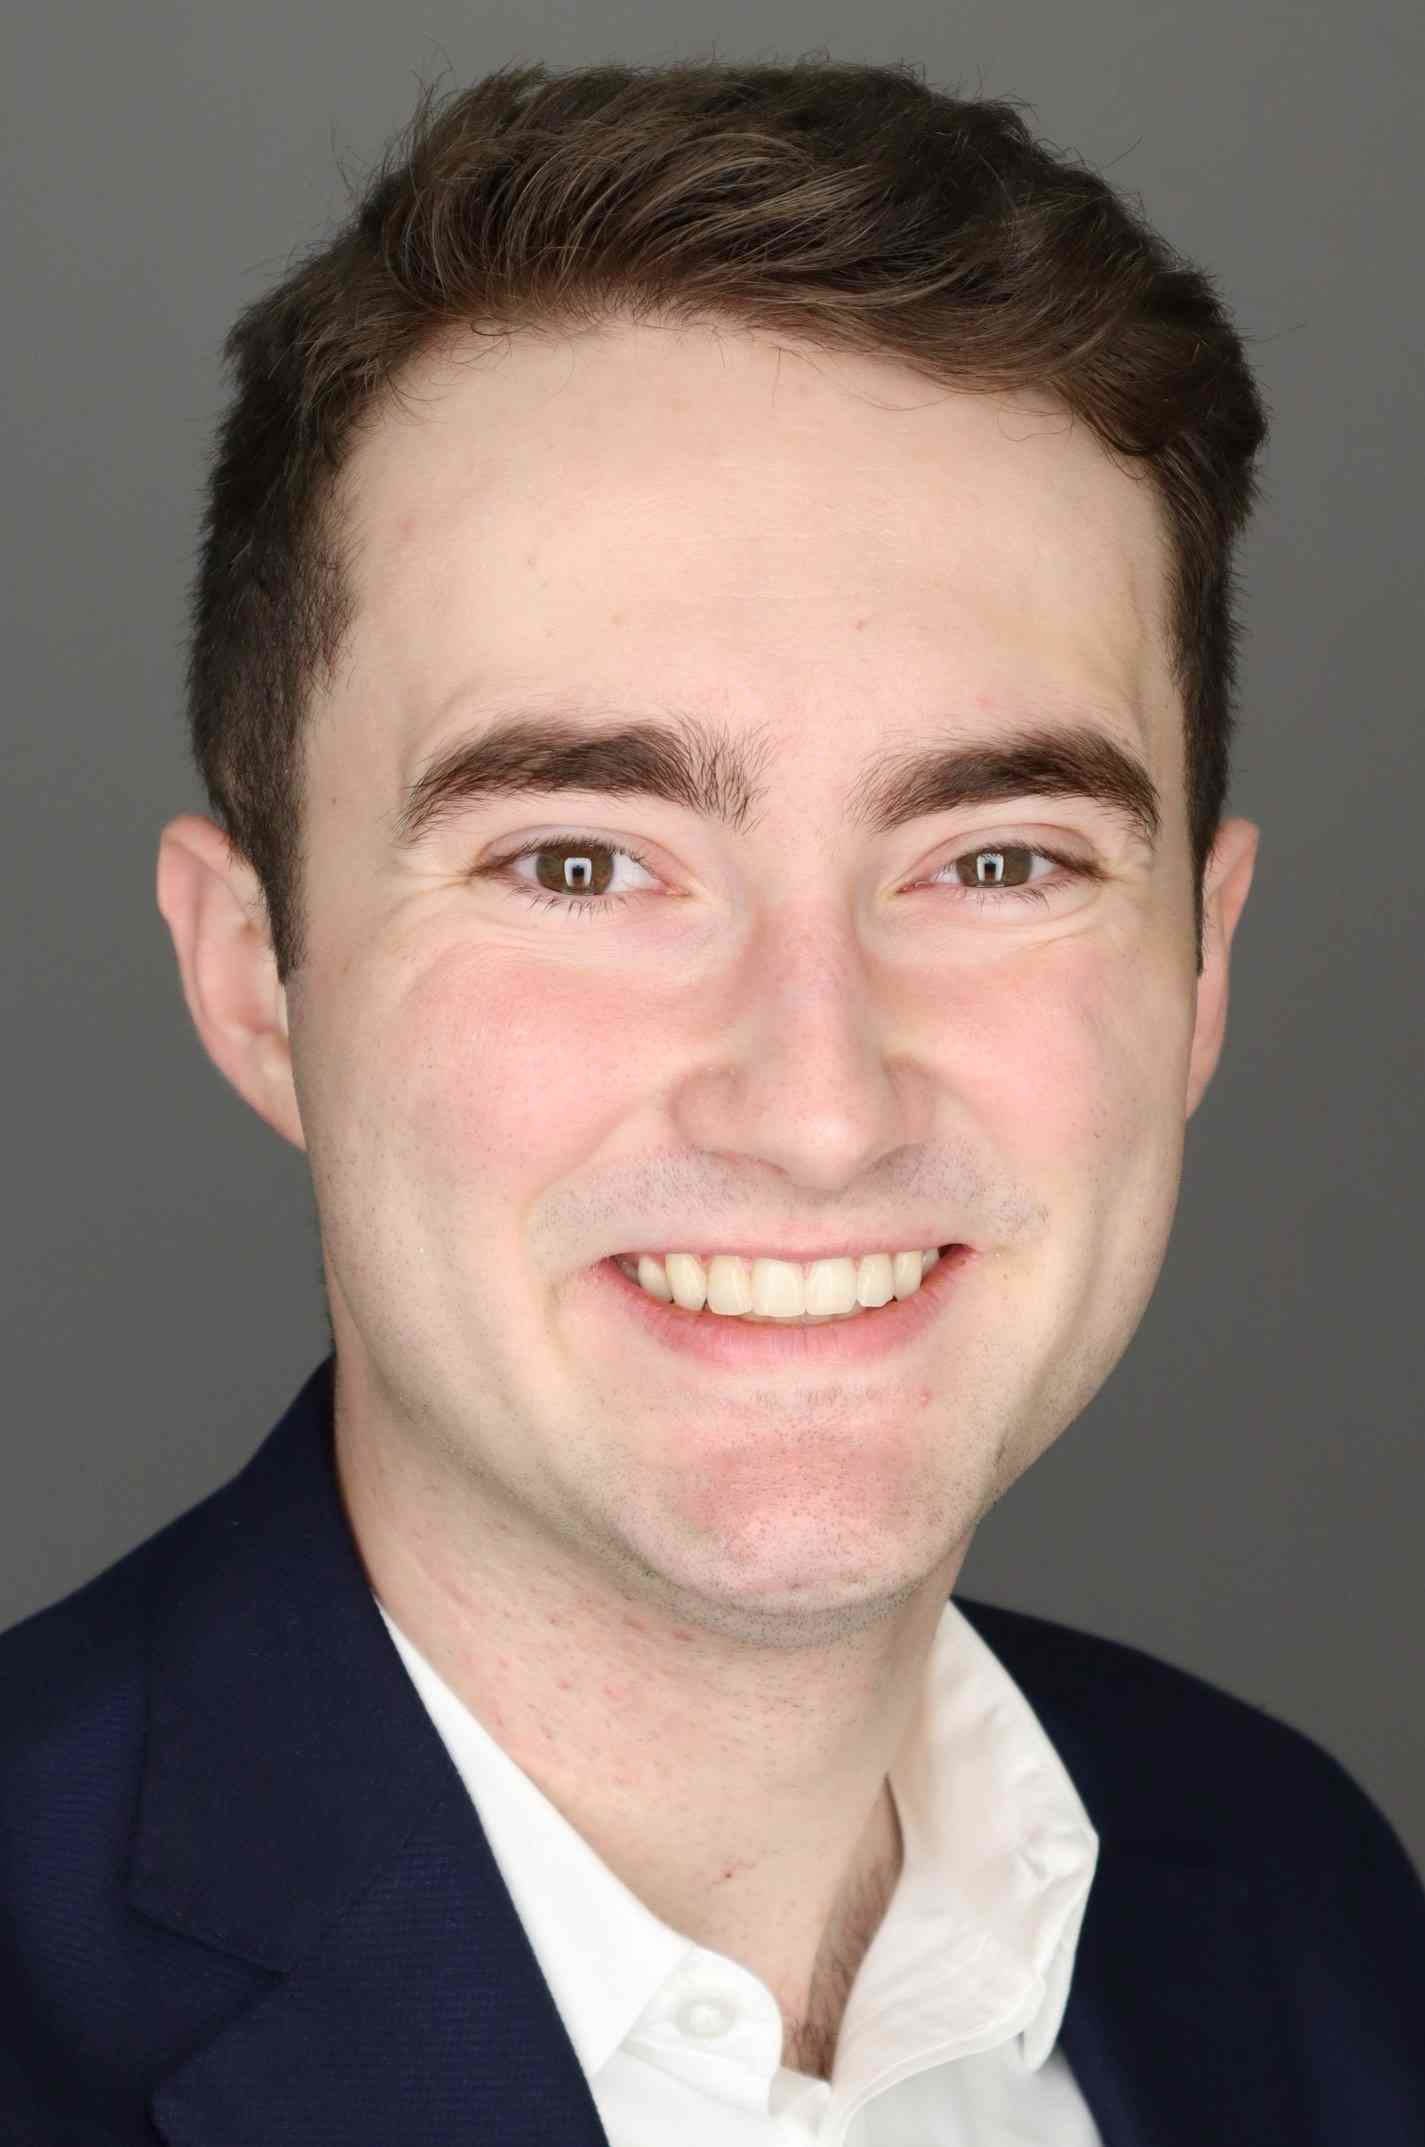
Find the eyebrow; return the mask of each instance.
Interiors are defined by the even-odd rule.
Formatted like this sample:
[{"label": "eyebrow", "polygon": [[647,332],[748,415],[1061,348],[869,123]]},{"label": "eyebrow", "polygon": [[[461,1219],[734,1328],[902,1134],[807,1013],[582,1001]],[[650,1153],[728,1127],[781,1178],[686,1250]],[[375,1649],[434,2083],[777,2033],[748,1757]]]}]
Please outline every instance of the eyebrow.
[{"label": "eyebrow", "polygon": [[[574,791],[656,798],[743,833],[766,793],[759,781],[769,758],[764,731],[737,738],[699,717],[680,712],[660,717],[617,717],[573,707],[550,711],[502,710],[442,749],[409,786],[388,823],[398,850],[414,850],[440,826],[491,798]],[[1032,795],[1081,798],[1105,810],[1131,840],[1151,855],[1161,828],[1162,806],[1158,788],[1141,760],[1094,723],[1031,724],[977,740],[959,735],[902,751],[877,753],[849,794],[845,825],[880,835],[925,816]]]}]

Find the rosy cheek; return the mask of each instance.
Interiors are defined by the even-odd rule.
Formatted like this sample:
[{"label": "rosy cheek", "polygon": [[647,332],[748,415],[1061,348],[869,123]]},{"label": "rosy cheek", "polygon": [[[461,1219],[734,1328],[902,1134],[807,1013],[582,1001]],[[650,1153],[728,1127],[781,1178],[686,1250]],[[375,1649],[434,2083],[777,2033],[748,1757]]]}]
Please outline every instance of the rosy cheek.
[{"label": "rosy cheek", "polygon": [[551,964],[514,963],[486,951],[484,957],[446,965],[411,994],[402,1007],[403,1040],[398,1055],[399,1116],[422,1151],[422,1165],[488,1199],[491,1187],[556,1177],[592,1147],[647,1078],[648,1052],[635,1053],[632,1040],[647,1033],[626,1007],[610,1005],[607,988]]},{"label": "rosy cheek", "polygon": [[1143,1245],[1157,1238],[1171,1212],[1181,1160],[1181,1090],[1184,1077],[1185,1015],[1181,1003],[1145,963],[1128,991],[1112,978],[1097,975],[1061,1007],[1044,1079],[1056,1099],[1046,1125],[1059,1154],[1044,1152],[1044,1169],[1075,1181],[1085,1214],[1095,1209],[1103,1229],[1125,1231]]},{"label": "rosy cheek", "polygon": [[1066,963],[1005,963],[997,968],[988,964],[938,984],[931,1004],[919,1014],[935,1078],[953,1104],[966,1108],[988,1128],[1018,1128],[1022,1138],[1056,1141],[1077,1121],[1101,1089],[1107,1042],[1102,1016],[1086,979],[1075,975]]},{"label": "rosy cheek", "polygon": [[1111,1168],[1115,1152],[1134,1152],[1142,1135],[1159,1120],[1180,1016],[1157,1005],[1153,985],[1141,968],[1132,983],[1086,939],[1081,946],[1060,943],[1036,963],[1006,965],[1001,974],[968,978],[942,1013],[938,1074],[955,1107],[968,1109],[1007,1169],[1041,1192]]}]

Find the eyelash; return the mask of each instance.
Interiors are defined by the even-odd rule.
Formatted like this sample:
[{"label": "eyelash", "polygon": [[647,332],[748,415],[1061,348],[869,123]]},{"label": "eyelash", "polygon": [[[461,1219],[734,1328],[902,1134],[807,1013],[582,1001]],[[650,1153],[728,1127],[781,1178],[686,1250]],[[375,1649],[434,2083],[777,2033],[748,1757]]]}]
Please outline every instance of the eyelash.
[{"label": "eyelash", "polygon": [[[615,856],[625,856],[650,873],[654,869],[645,857],[629,845],[596,840],[577,830],[552,834],[500,856],[479,869],[476,876],[492,878],[540,909],[553,909],[568,915],[604,915],[636,898],[628,893],[608,895],[595,899],[535,889],[507,876],[509,867],[524,858],[552,848],[583,846]],[[945,861],[952,865],[961,857],[990,852],[998,847],[1023,850],[1054,863],[1074,878],[1099,882],[1106,876],[1097,864],[1041,845],[1016,843],[999,846],[987,842],[970,846]],[[996,903],[1021,899],[1046,904],[1049,898],[1041,886],[996,889],[987,887],[947,889],[953,897]]]}]

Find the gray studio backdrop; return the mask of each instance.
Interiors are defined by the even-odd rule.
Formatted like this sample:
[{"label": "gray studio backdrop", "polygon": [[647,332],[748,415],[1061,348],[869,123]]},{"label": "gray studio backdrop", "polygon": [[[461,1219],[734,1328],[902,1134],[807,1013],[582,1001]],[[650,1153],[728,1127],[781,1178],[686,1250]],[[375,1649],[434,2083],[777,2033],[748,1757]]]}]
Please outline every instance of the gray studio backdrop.
[{"label": "gray studio backdrop", "polygon": [[1212,268],[1247,335],[1275,417],[1265,502],[1243,563],[1248,622],[1234,809],[1263,826],[1256,881],[1237,939],[1225,1060],[1190,1130],[1179,1219],[1159,1288],[1138,1335],[1097,1401],[984,1524],[963,1575],[966,1590],[1136,1642],[1274,1711],[1322,1740],[1357,1774],[1425,1864],[1425,1738],[1420,1719],[1425,1461],[1420,1297],[1422,816],[1420,123],[1425,25],[1417,0],[966,0],[964,5],[723,0],[710,10],[662,1],[274,1],[49,5],[8,10],[0,41],[4,112],[6,649],[0,958],[5,1036],[4,1430],[0,1453],[0,1627],[70,1590],[240,1467],[325,1350],[316,1230],[303,1161],[252,1115],[206,1060],[192,1030],[152,885],[161,823],[204,802],[185,757],[180,696],[184,608],[223,335],[236,311],[327,225],[427,79],[455,84],[506,60],[912,59],[939,85],[1025,99],[1046,136],[1109,171],[1177,245]]}]

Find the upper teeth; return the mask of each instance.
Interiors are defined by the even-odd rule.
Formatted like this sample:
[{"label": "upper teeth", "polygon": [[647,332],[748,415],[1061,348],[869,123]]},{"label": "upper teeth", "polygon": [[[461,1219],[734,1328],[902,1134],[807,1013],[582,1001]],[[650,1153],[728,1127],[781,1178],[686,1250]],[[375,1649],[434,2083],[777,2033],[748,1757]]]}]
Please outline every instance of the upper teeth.
[{"label": "upper teeth", "polygon": [[622,1270],[654,1296],[692,1311],[707,1310],[724,1315],[781,1318],[839,1316],[907,1297],[919,1290],[923,1275],[940,1259],[937,1249],[823,1259],[803,1264],[771,1258],[716,1255],[706,1262],[691,1252],[671,1252],[662,1257],[639,1255],[635,1268],[627,1258],[619,1261]]}]

